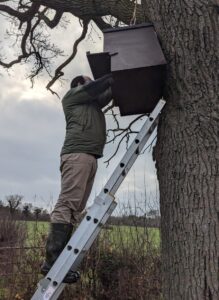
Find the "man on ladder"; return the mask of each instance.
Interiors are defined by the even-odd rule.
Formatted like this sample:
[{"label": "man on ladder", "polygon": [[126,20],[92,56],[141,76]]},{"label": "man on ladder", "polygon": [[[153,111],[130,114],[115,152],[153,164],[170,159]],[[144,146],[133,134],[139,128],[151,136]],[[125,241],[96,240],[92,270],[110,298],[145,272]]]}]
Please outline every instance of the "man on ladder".
[{"label": "man on ladder", "polygon": [[[57,202],[51,216],[50,232],[47,239],[46,248],[46,258],[41,268],[41,274],[46,275],[70,239],[74,227],[80,214],[84,209],[91,191],[97,168],[97,159],[103,156],[103,150],[106,140],[106,127],[104,114],[101,109],[111,101],[112,97],[112,93],[111,86],[113,82],[112,74],[109,74],[97,80],[93,81],[88,77],[82,76],[78,76],[71,81],[71,88],[64,97],[62,103],[66,121],[66,134],[64,144],[61,153],[61,162],[60,166],[61,176],[61,191]],[[75,283],[80,277],[79,272],[70,270],[65,277],[63,283]]]},{"label": "man on ladder", "polygon": [[149,116],[119,163],[101,191],[95,198],[91,207],[87,210],[86,214],[81,222],[48,273],[44,279],[40,280],[38,287],[31,300],[57,300],[61,294],[65,286],[65,282],[73,282],[73,276],[75,281],[76,276],[73,272],[77,273],[78,268],[82,260],[88,251],[98,235],[102,227],[110,217],[117,204],[114,196],[134,163],[141,152],[156,126],[160,113],[165,104],[165,100],[159,100],[156,106]]}]

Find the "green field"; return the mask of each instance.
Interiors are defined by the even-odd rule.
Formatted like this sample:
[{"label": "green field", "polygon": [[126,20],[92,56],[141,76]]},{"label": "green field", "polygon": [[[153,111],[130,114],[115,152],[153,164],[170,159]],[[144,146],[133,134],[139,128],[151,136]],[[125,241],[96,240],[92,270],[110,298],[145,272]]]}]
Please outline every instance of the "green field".
[{"label": "green field", "polygon": [[[125,247],[129,247],[141,244],[146,247],[148,243],[153,244],[154,247],[158,249],[160,245],[160,230],[156,228],[149,228],[130,226],[118,226],[112,225],[114,226],[107,226],[102,229],[100,236],[101,242],[105,243],[106,242],[111,245],[111,247],[118,249],[121,245]],[[49,222],[27,222],[27,230],[28,234],[27,243],[34,241],[43,237],[45,238],[48,233],[49,227]]]},{"label": "green field", "polygon": [[153,246],[159,247],[160,243],[160,233],[159,229],[155,228],[147,228],[131,226],[113,226],[108,229],[104,230],[104,231],[103,235],[106,236],[106,231],[109,232],[109,237],[115,244],[115,245],[119,244],[121,240],[125,243],[130,246],[130,243],[134,243],[134,244],[138,243],[142,243],[146,241],[151,242],[155,245]]}]

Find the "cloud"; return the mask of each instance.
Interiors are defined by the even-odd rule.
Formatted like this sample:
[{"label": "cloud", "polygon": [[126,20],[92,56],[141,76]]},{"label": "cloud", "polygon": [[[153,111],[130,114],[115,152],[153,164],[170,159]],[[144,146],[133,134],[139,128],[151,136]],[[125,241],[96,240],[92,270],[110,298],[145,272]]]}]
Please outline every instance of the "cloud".
[{"label": "cloud", "polygon": [[1,113],[0,124],[0,146],[1,168],[0,173],[1,195],[10,193],[18,193],[27,194],[28,198],[35,194],[43,195],[54,192],[57,194],[57,184],[59,181],[58,174],[59,160],[59,153],[61,148],[64,135],[64,118],[62,112],[61,106],[52,105],[48,102],[38,101],[33,99],[29,101],[20,100],[18,93],[16,100],[9,97],[5,99],[6,101],[0,104]]}]

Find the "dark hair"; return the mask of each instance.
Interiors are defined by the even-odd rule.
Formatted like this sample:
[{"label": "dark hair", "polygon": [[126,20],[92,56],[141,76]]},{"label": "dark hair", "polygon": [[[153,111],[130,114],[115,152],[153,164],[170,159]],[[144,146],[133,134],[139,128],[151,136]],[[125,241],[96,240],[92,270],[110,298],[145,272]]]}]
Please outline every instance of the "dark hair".
[{"label": "dark hair", "polygon": [[75,77],[72,81],[71,84],[71,88],[77,87],[79,82],[81,84],[83,85],[85,82],[85,81],[84,77],[80,75],[80,76]]}]

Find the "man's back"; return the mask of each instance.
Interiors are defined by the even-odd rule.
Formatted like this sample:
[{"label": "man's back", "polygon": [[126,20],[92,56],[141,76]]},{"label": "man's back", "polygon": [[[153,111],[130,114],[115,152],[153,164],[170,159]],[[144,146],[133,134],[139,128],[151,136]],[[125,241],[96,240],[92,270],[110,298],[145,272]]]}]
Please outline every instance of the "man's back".
[{"label": "man's back", "polygon": [[70,90],[63,98],[62,103],[66,121],[66,135],[63,147],[60,155],[72,153],[87,153],[92,154],[97,157],[101,157],[103,154],[103,150],[106,139],[106,129],[105,118],[101,108],[108,104],[112,97],[110,85],[111,80],[111,76],[106,76],[98,80],[85,85],[76,87]]}]

